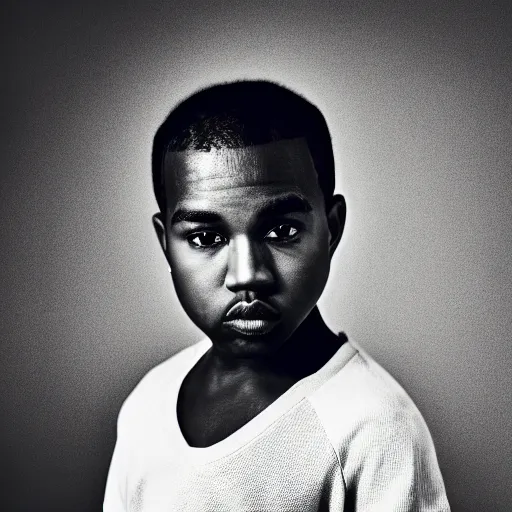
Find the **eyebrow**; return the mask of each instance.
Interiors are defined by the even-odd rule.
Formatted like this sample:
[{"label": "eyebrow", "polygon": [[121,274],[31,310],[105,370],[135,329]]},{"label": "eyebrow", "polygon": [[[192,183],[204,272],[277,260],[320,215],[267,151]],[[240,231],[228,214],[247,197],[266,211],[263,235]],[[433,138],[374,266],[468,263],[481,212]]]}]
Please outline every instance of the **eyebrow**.
[{"label": "eyebrow", "polygon": [[258,213],[258,217],[285,215],[291,213],[307,213],[312,211],[312,206],[305,198],[297,194],[294,193],[274,198],[267,201]]},{"label": "eyebrow", "polygon": [[[312,211],[312,207],[308,200],[297,194],[293,193],[267,200],[260,209],[257,215],[259,217],[279,216],[294,213],[307,213]],[[184,221],[197,223],[212,224],[222,221],[222,217],[218,213],[202,210],[196,210],[178,209],[173,215],[171,219],[171,225]]]},{"label": "eyebrow", "polygon": [[173,215],[171,219],[171,225],[184,221],[198,223],[219,223],[222,219],[220,215],[216,213],[208,211],[198,210],[194,210],[178,209]]}]

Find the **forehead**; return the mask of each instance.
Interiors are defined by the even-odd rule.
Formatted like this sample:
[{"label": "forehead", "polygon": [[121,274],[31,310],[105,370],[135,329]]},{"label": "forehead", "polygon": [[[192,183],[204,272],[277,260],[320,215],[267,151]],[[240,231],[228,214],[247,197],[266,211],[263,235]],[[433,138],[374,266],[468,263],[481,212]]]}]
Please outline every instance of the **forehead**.
[{"label": "forehead", "polygon": [[290,192],[297,192],[315,202],[321,194],[316,171],[305,139],[299,138],[240,148],[229,148],[213,149],[209,151],[190,150],[168,153],[165,158],[164,165],[166,194],[169,208],[172,212],[178,205],[219,200],[226,204],[232,201],[231,206],[264,197]]}]

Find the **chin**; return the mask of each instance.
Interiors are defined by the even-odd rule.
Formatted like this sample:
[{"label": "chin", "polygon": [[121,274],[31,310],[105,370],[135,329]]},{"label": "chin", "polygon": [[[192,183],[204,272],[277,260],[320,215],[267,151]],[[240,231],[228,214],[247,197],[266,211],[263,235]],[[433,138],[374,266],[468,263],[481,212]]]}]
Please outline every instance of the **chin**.
[{"label": "chin", "polygon": [[271,355],[277,351],[284,343],[286,339],[276,331],[264,334],[244,334],[231,331],[221,333],[211,338],[212,343],[224,352],[229,353],[238,357],[258,357]]}]

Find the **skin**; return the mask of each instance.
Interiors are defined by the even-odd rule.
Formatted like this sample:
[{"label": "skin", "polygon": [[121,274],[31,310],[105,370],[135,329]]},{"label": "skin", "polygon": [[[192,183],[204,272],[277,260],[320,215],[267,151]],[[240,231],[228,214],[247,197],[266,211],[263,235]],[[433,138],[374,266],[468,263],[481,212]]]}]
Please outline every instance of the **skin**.
[{"label": "skin", "polygon": [[[172,277],[178,298],[189,317],[212,340],[212,347],[191,370],[183,382],[178,399],[178,417],[184,437],[192,446],[208,446],[223,439],[246,423],[300,379],[318,370],[339,348],[341,341],[324,323],[316,306],[328,278],[331,258],[342,236],[346,211],[343,196],[335,195],[327,211],[307,144],[303,138],[235,149],[213,149],[209,152],[190,150],[168,154],[164,162],[167,212],[153,216],[154,227],[172,272]],[[249,302],[260,300],[280,315],[268,333],[238,332],[227,323],[225,315],[231,307],[241,301]]]}]

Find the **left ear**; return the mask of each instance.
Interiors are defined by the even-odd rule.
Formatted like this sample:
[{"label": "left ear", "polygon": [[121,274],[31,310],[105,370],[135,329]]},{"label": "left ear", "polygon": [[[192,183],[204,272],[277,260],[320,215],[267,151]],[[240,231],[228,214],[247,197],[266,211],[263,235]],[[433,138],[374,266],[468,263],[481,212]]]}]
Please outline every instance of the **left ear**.
[{"label": "left ear", "polygon": [[344,229],[346,218],[346,203],[344,197],[341,195],[337,194],[332,197],[330,202],[330,206],[327,212],[327,218],[330,235],[329,248],[331,259],[341,239]]},{"label": "left ear", "polygon": [[158,239],[160,244],[168,263],[170,268],[169,254],[167,248],[166,231],[165,226],[164,217],[162,213],[158,212],[152,216],[152,222]]}]

